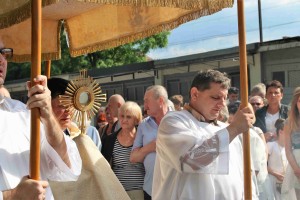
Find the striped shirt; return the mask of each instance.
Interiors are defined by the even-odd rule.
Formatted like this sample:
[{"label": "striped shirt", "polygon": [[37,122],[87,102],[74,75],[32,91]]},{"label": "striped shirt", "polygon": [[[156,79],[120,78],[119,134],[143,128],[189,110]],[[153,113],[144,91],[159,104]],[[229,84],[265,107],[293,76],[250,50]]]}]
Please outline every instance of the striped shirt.
[{"label": "striped shirt", "polygon": [[130,155],[132,148],[132,146],[126,147],[122,146],[117,139],[115,142],[112,157],[112,168],[115,174],[125,189],[126,191],[135,190],[142,190],[144,181],[145,172],[144,168],[143,163],[136,163],[134,164],[129,162]]}]

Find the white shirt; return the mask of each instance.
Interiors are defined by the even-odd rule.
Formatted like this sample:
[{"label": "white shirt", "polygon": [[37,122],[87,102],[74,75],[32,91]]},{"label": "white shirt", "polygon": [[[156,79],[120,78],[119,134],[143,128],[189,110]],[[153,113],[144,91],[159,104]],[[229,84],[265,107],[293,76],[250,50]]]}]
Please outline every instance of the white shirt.
[{"label": "white shirt", "polygon": [[268,142],[267,144],[269,156],[268,163],[268,165],[273,171],[278,172],[284,174],[286,167],[288,163],[286,156],[284,145],[282,148],[277,141],[273,141],[275,142]]},{"label": "white shirt", "polygon": [[[7,98],[0,98],[0,124],[1,122],[0,131],[0,191],[15,188],[19,183],[23,176],[29,175],[29,160],[30,138],[30,113],[26,108],[24,104],[18,101]],[[69,138],[64,136],[66,141],[67,149],[72,168],[70,169],[62,160],[55,150],[49,144],[45,137],[43,126],[41,124],[41,161],[40,165],[41,169],[41,176],[42,180],[71,181],[76,181],[81,171],[81,159],[75,143]],[[54,199],[53,198],[51,190],[48,186],[46,193],[46,200]],[[3,200],[2,192],[0,192],[0,200]]]},{"label": "white shirt", "polygon": [[269,182],[266,182],[267,176],[268,176],[267,165],[267,161],[266,146],[264,142],[259,136],[257,132],[253,129],[249,129],[250,137],[250,145],[251,157],[253,164],[253,170],[258,172],[257,176],[256,176],[258,187],[259,192],[264,192],[268,194],[266,190],[268,190],[270,186],[269,187]]},{"label": "white shirt", "polygon": [[[230,152],[230,159],[229,156],[229,148],[231,150],[229,143],[229,134],[224,123],[218,122],[219,126],[198,121],[190,112],[185,110],[181,111],[176,111],[168,113],[162,120],[159,127],[156,145],[157,155],[155,165],[153,185],[152,196],[152,200],[211,200],[225,197],[229,199],[243,199],[243,174],[241,165],[242,161],[241,151],[237,152]],[[213,161],[205,166],[198,165],[199,169],[194,169],[189,165],[181,161],[183,156],[202,145],[204,141],[215,135],[218,135],[219,140],[218,155]],[[234,146],[240,147],[239,140],[230,143],[234,145],[232,148],[238,151]],[[210,148],[206,149],[207,154],[215,150]],[[221,185],[224,180],[231,185]],[[196,156],[195,154],[190,154],[190,157]],[[217,173],[220,177],[216,176]]]},{"label": "white shirt", "polygon": [[267,112],[266,115],[265,119],[266,127],[267,132],[272,132],[270,133],[276,134],[276,130],[275,123],[276,121],[279,117],[279,112],[275,113],[276,114],[271,114]]}]

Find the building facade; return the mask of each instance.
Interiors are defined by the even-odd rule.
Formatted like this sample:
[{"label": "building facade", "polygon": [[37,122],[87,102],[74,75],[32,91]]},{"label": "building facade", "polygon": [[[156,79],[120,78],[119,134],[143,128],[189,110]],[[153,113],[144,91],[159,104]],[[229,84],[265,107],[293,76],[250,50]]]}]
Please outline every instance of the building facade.
[{"label": "building facade", "polygon": [[[109,68],[88,70],[88,74],[100,83],[103,93],[106,93],[108,98],[113,94],[119,93],[127,100],[135,101],[142,105],[143,101],[143,96],[146,88],[151,85],[158,84],[165,86],[169,95],[179,94],[183,95],[186,102],[188,101],[188,94],[191,82],[198,71],[206,69],[215,69],[226,73],[230,76],[233,86],[240,88],[239,57],[239,47],[225,49],[209,52],[174,58],[153,61]],[[284,96],[283,103],[288,104],[290,100],[294,88],[300,85],[300,37],[294,37],[292,38],[286,38],[279,40],[262,43],[255,43],[247,45],[248,80],[249,90],[256,84],[261,82],[264,83],[275,79],[280,81],[284,86]],[[11,93],[12,98],[26,101],[27,95],[25,84],[26,80],[18,80],[6,82],[6,86]],[[70,74],[59,76],[69,80],[78,75],[78,74]]]}]

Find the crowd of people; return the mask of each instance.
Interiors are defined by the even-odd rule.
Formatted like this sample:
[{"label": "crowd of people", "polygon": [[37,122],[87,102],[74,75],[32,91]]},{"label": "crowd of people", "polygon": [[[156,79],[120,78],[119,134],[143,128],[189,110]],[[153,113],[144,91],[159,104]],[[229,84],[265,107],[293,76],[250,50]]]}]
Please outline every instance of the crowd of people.
[{"label": "crowd of people", "polygon": [[[185,103],[182,95],[178,94],[169,98],[165,88],[157,85],[147,88],[144,98],[143,113],[143,121],[137,125],[136,133],[132,139],[131,154],[128,158],[130,164],[143,163],[145,170],[143,186],[139,189],[144,192],[144,199],[203,199],[239,199],[243,197],[242,141],[241,133],[249,128],[251,148],[252,194],[252,199],[298,199],[297,176],[299,167],[295,153],[297,148],[298,115],[300,107],[297,102],[300,89],[296,90],[291,105],[295,112],[289,112],[290,107],[281,103],[283,96],[283,86],[279,81],[273,80],[266,84],[260,83],[252,88],[249,98],[249,106],[245,108],[240,108],[239,89],[235,87],[230,87],[230,82],[227,76],[215,70],[209,70],[198,74],[192,83],[189,102]],[[110,151],[110,156],[114,150],[113,145],[121,128],[107,138],[114,138],[110,148],[101,150],[104,152]],[[114,113],[106,112],[106,116],[110,117]],[[173,110],[170,106],[169,99],[174,105]],[[294,119],[292,124],[287,118]],[[103,139],[103,143],[107,144],[108,140]],[[111,155],[109,161],[113,166]],[[204,183],[206,187],[198,187]],[[109,106],[104,109],[109,111]],[[115,123],[119,120],[115,120],[111,124]]]},{"label": "crowd of people", "polygon": [[[166,88],[157,84],[147,88],[144,95],[144,102],[142,106],[133,101],[127,101],[119,94],[111,95],[105,107],[101,107],[97,115],[96,127],[90,126],[86,133],[103,156],[130,199],[139,200],[187,199],[191,200],[228,199],[243,199],[244,195],[242,133],[249,130],[250,138],[252,199],[269,200],[300,199],[300,87],[295,89],[290,106],[281,103],[283,96],[283,86],[279,81],[273,80],[265,84],[260,83],[254,86],[250,93],[248,106],[241,107],[239,99],[239,89],[231,86],[230,79],[226,74],[215,70],[206,70],[198,73],[191,84],[188,101],[179,94],[169,98]],[[34,86],[29,88],[27,106],[11,98],[4,86],[8,58],[14,53],[7,48],[4,54],[0,53],[0,116],[2,124],[0,128],[1,139],[0,144],[0,199],[49,199],[53,199],[52,192],[47,181],[77,181],[81,170],[87,168],[83,164],[74,139],[81,133],[71,118],[70,110],[60,104],[59,96],[65,93],[69,81],[58,78],[47,79],[44,75],[36,77]],[[29,116],[30,112],[27,108],[39,108],[42,129],[41,150],[41,181],[31,180],[29,176],[29,147],[30,135]],[[20,126],[10,126],[12,120]],[[112,188],[111,192],[117,192]]]}]

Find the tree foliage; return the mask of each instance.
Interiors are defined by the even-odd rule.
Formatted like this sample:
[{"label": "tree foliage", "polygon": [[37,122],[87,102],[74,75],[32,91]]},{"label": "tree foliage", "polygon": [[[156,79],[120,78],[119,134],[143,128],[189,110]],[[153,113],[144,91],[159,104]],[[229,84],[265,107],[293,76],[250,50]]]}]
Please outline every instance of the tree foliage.
[{"label": "tree foliage", "polygon": [[[148,60],[146,54],[152,49],[162,48],[168,45],[168,38],[169,32],[162,32],[162,33],[128,44],[123,45],[118,47],[89,54],[73,58],[70,56],[66,39],[65,35],[61,33],[62,58],[59,60],[52,61],[51,66],[51,75],[59,75],[61,74],[77,72],[81,69],[102,68],[114,66],[119,66],[134,63],[143,62]],[[9,63],[8,71],[7,76],[7,80],[12,80],[30,77],[30,63]],[[44,72],[44,62],[42,65],[42,75]]]}]

